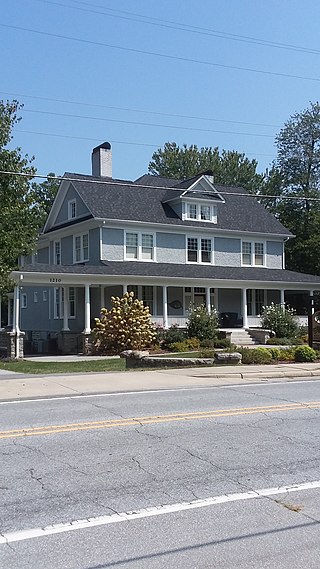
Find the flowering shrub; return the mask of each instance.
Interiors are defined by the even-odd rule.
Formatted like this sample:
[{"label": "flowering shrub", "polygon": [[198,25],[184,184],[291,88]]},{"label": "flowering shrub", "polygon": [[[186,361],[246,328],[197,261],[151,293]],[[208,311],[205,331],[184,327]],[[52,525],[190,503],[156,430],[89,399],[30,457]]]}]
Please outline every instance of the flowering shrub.
[{"label": "flowering shrub", "polygon": [[112,353],[116,354],[126,349],[142,349],[152,344],[156,336],[154,327],[151,322],[149,308],[144,306],[143,302],[134,298],[134,292],[125,293],[123,297],[111,297],[112,306],[110,310],[103,307],[101,311],[102,317],[95,319],[95,326],[92,331],[92,334],[96,349],[101,353]]},{"label": "flowering shrub", "polygon": [[297,336],[299,332],[299,325],[298,320],[293,309],[287,308],[279,304],[272,303],[270,306],[264,307],[261,316],[261,327],[273,331],[278,338],[293,338]]},{"label": "flowering shrub", "polygon": [[206,340],[213,340],[217,338],[219,326],[217,311],[213,308],[210,314],[207,309],[203,304],[191,310],[187,323],[187,334],[189,338],[196,337],[201,341]]}]

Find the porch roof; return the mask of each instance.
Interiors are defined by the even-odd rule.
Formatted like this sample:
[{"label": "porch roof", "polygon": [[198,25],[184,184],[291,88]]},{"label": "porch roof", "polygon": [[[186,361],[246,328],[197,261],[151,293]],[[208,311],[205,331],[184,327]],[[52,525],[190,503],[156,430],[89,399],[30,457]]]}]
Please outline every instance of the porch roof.
[{"label": "porch roof", "polygon": [[274,269],[259,267],[238,267],[190,264],[163,263],[128,261],[119,262],[113,261],[103,261],[98,265],[81,264],[65,265],[34,264],[26,266],[12,273],[13,278],[18,278],[22,275],[43,274],[54,275],[96,276],[117,277],[146,277],[164,279],[200,280],[209,281],[225,281],[226,285],[235,282],[241,282],[245,285],[247,281],[265,284],[276,283],[313,285],[320,288],[320,276],[301,273],[283,269]]}]

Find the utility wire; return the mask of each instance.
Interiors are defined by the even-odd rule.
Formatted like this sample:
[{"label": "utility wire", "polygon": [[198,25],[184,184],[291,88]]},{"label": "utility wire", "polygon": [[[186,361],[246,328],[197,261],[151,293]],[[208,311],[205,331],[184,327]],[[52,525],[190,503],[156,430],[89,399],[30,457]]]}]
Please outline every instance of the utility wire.
[{"label": "utility wire", "polygon": [[58,99],[46,97],[22,94],[0,91],[1,94],[12,97],[16,97],[29,98],[39,100],[77,105],[95,108],[103,108],[113,110],[127,111],[132,112],[177,118],[218,122],[246,125],[264,127],[280,128],[280,125],[240,121],[236,121],[227,119],[222,119],[189,115],[185,115],[146,110],[133,108],[112,106],[100,104],[89,103],[77,101],[73,101],[64,99]]},{"label": "utility wire", "polygon": [[[127,11],[108,8],[100,5],[90,4],[86,2],[74,2],[89,7],[87,8],[76,6],[67,5],[63,3],[50,0],[36,0],[39,2],[58,6],[75,10],[127,20],[145,24],[164,28],[177,30],[189,33],[194,33],[199,35],[215,37],[228,40],[240,42],[293,51],[318,55],[320,54],[320,50],[289,44],[256,38],[248,36],[244,36],[207,28],[195,26],[178,22],[151,17]],[[100,8],[105,11],[94,10],[91,8]]]},{"label": "utility wire", "polygon": [[[92,180],[87,177],[80,178],[82,177],[41,175],[37,174],[32,175],[20,172],[8,171],[0,171],[0,175],[12,175],[30,178],[36,178],[52,180],[62,180],[74,182],[81,182],[106,185],[132,187],[147,187],[151,189],[175,190],[181,192],[181,188],[170,188],[167,186],[143,186],[143,184],[138,184],[134,182],[107,180]],[[243,193],[220,191],[219,189],[219,194],[247,197],[251,197],[271,199],[279,199],[316,201],[320,201],[320,198],[298,196],[270,195]],[[176,183],[180,183],[178,179]]]},{"label": "utility wire", "polygon": [[188,63],[192,63],[196,64],[223,69],[230,69],[240,71],[244,71],[257,74],[303,80],[320,82],[320,78],[311,77],[285,73],[261,70],[259,69],[228,65],[208,61],[189,58],[156,52],[127,47],[80,38],[47,32],[40,30],[33,29],[1,23],[0,26],[5,28],[18,30],[59,39],[63,39],[77,42],[89,45],[95,45],[101,47],[106,47],[112,49],[139,54],[147,55],[155,57]]},{"label": "utility wire", "polygon": [[[18,133],[40,135],[54,137],[64,138],[78,140],[84,140],[93,142],[97,142],[101,143],[103,137],[97,138],[85,137],[81,137],[69,135],[65,135],[56,133],[49,133],[33,131],[25,130],[21,130],[19,129],[14,131]],[[162,144],[154,144],[135,142],[129,141],[109,140],[110,143],[114,144],[118,144],[138,146],[142,146],[154,148],[158,148],[162,146]],[[257,153],[249,152],[243,152],[243,154],[248,155],[270,157],[274,157],[274,154]]]},{"label": "utility wire", "polygon": [[58,116],[70,118],[85,119],[115,123],[135,125],[136,126],[144,126],[166,128],[170,128],[180,130],[192,131],[201,132],[207,132],[223,134],[231,134],[235,135],[261,137],[274,138],[273,135],[264,134],[260,133],[256,133],[238,132],[209,129],[171,125],[133,121],[124,120],[120,119],[114,119],[103,117],[96,117],[90,116],[78,115],[67,113],[62,113],[50,111],[44,111],[32,109],[27,109],[23,108],[22,112],[26,112],[54,116]]}]

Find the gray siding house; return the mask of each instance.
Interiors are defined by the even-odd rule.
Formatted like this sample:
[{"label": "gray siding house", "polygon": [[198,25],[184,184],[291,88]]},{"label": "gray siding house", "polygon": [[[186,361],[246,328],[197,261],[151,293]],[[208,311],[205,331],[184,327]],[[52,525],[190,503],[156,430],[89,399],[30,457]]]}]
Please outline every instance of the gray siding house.
[{"label": "gray siding house", "polygon": [[[285,270],[284,243],[294,236],[253,197],[242,188],[215,184],[211,172],[202,173],[191,179],[182,181],[147,175],[131,181],[112,178],[112,156],[110,143],[105,143],[92,150],[92,176],[66,172],[39,240],[35,256],[21,261],[21,267],[12,274],[17,284],[9,313],[9,326],[25,332],[27,341],[37,344],[38,351],[48,350],[48,343],[57,336],[61,338],[60,350],[79,350],[79,338],[90,334],[91,328],[102,307],[109,307],[111,297],[131,290],[148,305],[154,322],[166,328],[174,324],[184,327],[190,305],[205,304],[210,311],[214,305],[220,314],[222,327],[229,328],[236,326],[247,329],[259,325],[259,317],[262,307],[272,302],[283,303],[305,298],[320,287],[320,277]],[[301,323],[307,318],[301,314]]]}]

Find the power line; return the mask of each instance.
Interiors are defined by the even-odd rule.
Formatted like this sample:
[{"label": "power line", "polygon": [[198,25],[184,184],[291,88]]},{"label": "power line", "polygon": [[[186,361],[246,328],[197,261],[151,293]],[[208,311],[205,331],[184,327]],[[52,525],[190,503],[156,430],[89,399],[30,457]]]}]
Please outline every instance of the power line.
[{"label": "power line", "polygon": [[[99,5],[89,4],[86,2],[74,2],[80,4],[91,7],[91,8],[84,8],[77,6],[67,5],[63,3],[50,0],[36,0],[44,3],[80,11],[101,15],[110,16],[114,18],[122,19],[164,28],[177,30],[189,33],[194,33],[199,35],[215,37],[228,40],[246,43],[287,50],[318,55],[320,54],[320,50],[279,42],[274,42],[267,40],[225,32],[208,28],[200,27],[173,21],[151,17],[127,11],[109,8]],[[104,11],[93,10],[92,7],[102,8]],[[119,14],[114,14],[114,12]]]},{"label": "power line", "polygon": [[[19,129],[14,131],[16,132],[26,134],[42,135],[44,136],[64,138],[78,140],[82,140],[94,142],[98,142],[100,143],[103,137],[98,138],[84,137],[74,136],[70,135],[66,135],[55,133],[49,133],[33,131],[25,130],[21,130]],[[113,144],[117,144],[137,146],[142,146],[154,148],[158,148],[162,146],[160,143],[156,144],[142,143],[138,142],[126,141],[112,140],[108,141]],[[249,152],[243,152],[243,154],[247,155],[269,157],[274,157],[274,154],[257,153]]]},{"label": "power line", "polygon": [[273,135],[264,134],[260,133],[256,133],[238,132],[209,129],[171,125],[167,125],[154,123],[150,123],[134,121],[130,121],[121,119],[114,119],[103,117],[96,117],[90,116],[78,115],[67,113],[62,113],[50,111],[44,111],[32,109],[26,109],[24,108],[22,112],[27,112],[32,113],[41,114],[71,118],[83,119],[109,122],[113,123],[128,124],[136,126],[145,126],[161,128],[169,128],[186,131],[207,132],[223,134],[231,134],[235,135],[261,137],[274,138]]},{"label": "power line", "polygon": [[63,99],[58,99],[46,97],[22,94],[0,91],[4,95],[15,97],[22,97],[45,101],[63,103],[84,106],[95,108],[103,108],[111,110],[116,110],[134,112],[138,113],[169,117],[178,118],[216,122],[239,124],[244,125],[264,127],[281,128],[280,125],[261,123],[257,123],[241,121],[237,121],[226,119],[221,119],[209,117],[205,117],[161,112],[148,110],[124,107],[120,107],[107,105],[74,101]]},{"label": "power line", "polygon": [[[145,186],[132,182],[108,180],[91,180],[86,177],[80,178],[82,177],[56,176],[36,174],[32,175],[20,172],[8,171],[0,171],[0,175],[12,175],[30,178],[36,178],[52,180],[62,180],[74,182],[82,182],[116,186],[139,187],[137,188],[148,187],[153,189],[174,190],[181,192],[181,188],[168,188],[168,186]],[[272,199],[284,199],[302,201],[300,200],[315,201],[320,201],[320,198],[298,196],[278,195],[270,195],[256,194],[232,192],[219,191],[220,194],[245,197]],[[179,183],[178,179],[176,183]]]},{"label": "power line", "polygon": [[320,78],[310,77],[285,73],[261,70],[260,69],[243,67],[223,64],[178,56],[133,48],[125,47],[117,45],[80,38],[47,32],[23,27],[0,23],[0,26],[10,29],[28,32],[49,37],[82,43],[89,45],[94,45],[127,52],[152,56],[164,59],[189,63],[224,69],[228,69],[272,76],[320,82]]}]

